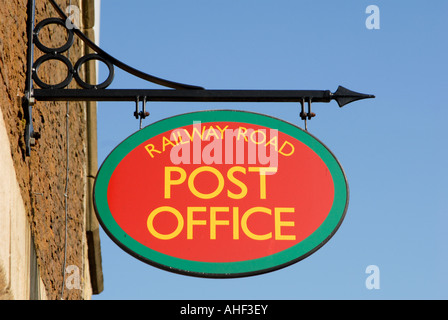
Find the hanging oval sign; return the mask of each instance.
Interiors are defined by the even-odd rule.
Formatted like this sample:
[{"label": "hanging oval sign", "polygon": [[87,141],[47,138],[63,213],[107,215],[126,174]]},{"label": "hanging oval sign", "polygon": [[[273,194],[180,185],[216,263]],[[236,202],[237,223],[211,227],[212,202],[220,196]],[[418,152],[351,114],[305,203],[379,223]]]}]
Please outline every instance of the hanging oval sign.
[{"label": "hanging oval sign", "polygon": [[123,249],[137,258],[157,267],[178,273],[202,277],[228,278],[253,275],[272,271],[294,263],[310,255],[326,243],[338,229],[345,215],[348,203],[348,187],[344,172],[334,155],[316,138],[292,124],[264,115],[239,111],[206,111],[185,114],[162,120],[146,127],[132,135],[115,148],[101,166],[94,185],[94,203],[97,216],[106,233]]}]

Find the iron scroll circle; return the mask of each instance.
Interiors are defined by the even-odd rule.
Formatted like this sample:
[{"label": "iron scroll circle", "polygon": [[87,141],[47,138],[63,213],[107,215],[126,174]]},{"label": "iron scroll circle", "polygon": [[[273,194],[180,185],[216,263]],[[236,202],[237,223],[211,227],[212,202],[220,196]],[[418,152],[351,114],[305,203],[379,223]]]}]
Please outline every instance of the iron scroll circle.
[{"label": "iron scroll circle", "polygon": [[[64,88],[69,85],[73,78],[73,67],[69,59],[63,55],[57,54],[56,55],[52,54],[46,54],[38,59],[34,64],[33,69],[33,79],[38,86],[44,89],[60,89]],[[44,82],[39,78],[38,73],[39,68],[41,64],[49,60],[58,60],[62,62],[66,65],[67,69],[67,77],[61,82],[57,84],[53,85],[48,84]]]},{"label": "iron scroll circle", "polygon": [[[97,54],[87,54],[78,60],[75,65],[74,70],[74,77],[77,82],[82,88],[87,89],[104,89],[108,87],[112,82],[114,78],[114,68],[113,64]],[[91,60],[98,60],[104,63],[108,67],[109,73],[107,79],[103,82],[99,84],[94,85],[87,83],[81,79],[79,75],[82,65]]]},{"label": "iron scroll circle", "polygon": [[[48,54],[51,53],[56,54],[60,54],[66,51],[73,45],[74,41],[74,34],[73,30],[67,27],[65,21],[61,19],[57,18],[49,18],[42,21],[35,27],[34,32],[34,42],[37,47],[43,52]],[[39,36],[40,31],[46,26],[51,24],[55,24],[63,26],[67,30],[68,38],[65,44],[58,48],[50,48],[46,46],[40,41]]]}]

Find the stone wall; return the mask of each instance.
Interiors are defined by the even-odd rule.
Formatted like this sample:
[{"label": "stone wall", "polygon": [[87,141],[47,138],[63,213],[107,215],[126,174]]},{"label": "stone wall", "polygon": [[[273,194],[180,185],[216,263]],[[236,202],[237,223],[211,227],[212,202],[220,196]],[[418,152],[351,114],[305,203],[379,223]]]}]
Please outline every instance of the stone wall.
[{"label": "stone wall", "polygon": [[[34,130],[40,133],[40,137],[31,149],[31,155],[26,157],[24,135],[26,122],[22,105],[25,84],[27,53],[27,36],[26,32],[27,12],[27,0],[0,0],[0,80],[0,106],[9,140],[12,160],[35,247],[40,274],[48,299],[60,299],[64,279],[63,266],[74,266],[81,274],[81,287],[64,288],[64,299],[82,299],[89,296],[90,287],[89,266],[87,255],[86,227],[87,157],[86,103],[71,102],[68,106],[66,102],[37,102],[33,108],[33,122]],[[39,70],[39,76],[45,83],[55,83],[66,77],[67,71],[65,67],[57,63],[47,62]],[[54,47],[65,42],[66,34],[64,28],[52,25],[43,29],[39,37],[44,44]],[[58,17],[57,13],[47,0],[36,0],[36,23],[50,17]],[[75,36],[75,42],[68,54],[73,65],[82,56],[85,49],[80,41]],[[38,48],[34,49],[35,60],[42,55]],[[72,0],[72,4],[81,7],[80,1]],[[78,88],[73,80],[69,88]],[[59,5],[65,8],[65,1],[58,1]],[[66,226],[66,212],[68,217]]]}]

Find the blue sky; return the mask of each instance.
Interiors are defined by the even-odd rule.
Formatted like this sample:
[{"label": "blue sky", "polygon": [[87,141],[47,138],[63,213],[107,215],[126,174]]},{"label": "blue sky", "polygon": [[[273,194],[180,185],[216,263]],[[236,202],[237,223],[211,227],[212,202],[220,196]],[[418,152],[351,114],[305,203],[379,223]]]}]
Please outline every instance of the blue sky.
[{"label": "blue sky", "polygon": [[[341,85],[355,91],[377,95],[375,99],[358,101],[339,109],[336,102],[312,105],[317,116],[308,123],[308,130],[332,150],[345,170],[350,189],[350,203],[344,222],[331,240],[311,256],[289,267],[263,275],[237,279],[203,279],[180,275],[157,269],[134,258],[119,248],[102,231],[101,235],[104,291],[93,299],[443,299],[448,298],[446,271],[448,267],[448,208],[447,129],[448,111],[445,92],[448,88],[446,54],[448,47],[446,39],[448,2],[357,0],[331,1],[264,0],[222,1],[130,1],[102,0],[100,46],[111,55],[138,69],[162,78],[212,89],[310,89],[334,91]],[[217,109],[247,110],[274,116],[302,127],[299,105],[262,103],[154,103],[147,105],[151,115],[143,121],[144,126],[174,115],[200,110]],[[136,105],[129,103],[103,102],[98,105],[98,153],[100,164],[118,144],[139,129],[139,121],[132,116]],[[116,69],[116,76],[111,88],[160,88]],[[380,10],[380,30],[366,29],[366,7],[376,5]],[[380,271],[380,289],[367,289],[365,284],[368,265],[377,265]],[[101,67],[101,77],[106,78],[105,69]]]}]

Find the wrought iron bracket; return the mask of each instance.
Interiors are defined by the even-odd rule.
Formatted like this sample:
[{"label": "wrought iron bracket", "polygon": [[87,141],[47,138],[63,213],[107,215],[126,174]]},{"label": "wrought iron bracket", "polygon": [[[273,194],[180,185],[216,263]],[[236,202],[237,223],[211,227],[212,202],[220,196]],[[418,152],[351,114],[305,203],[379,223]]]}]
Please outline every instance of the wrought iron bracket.
[{"label": "wrought iron bracket", "polygon": [[[136,110],[133,115],[140,121],[150,114],[146,110],[146,101],[208,102],[296,102],[301,104],[302,108],[300,114],[302,120],[309,120],[316,115],[311,112],[311,102],[329,102],[334,99],[340,107],[357,100],[369,98],[374,98],[374,96],[351,91],[341,86],[333,93],[328,90],[207,90],[200,86],[190,85],[167,80],[140,71],[118,60],[100,48],[82,32],[69,23],[69,19],[59,5],[53,0],[49,0],[60,17],[46,19],[34,26],[35,12],[35,0],[28,0],[28,16],[27,27],[28,39],[26,84],[23,105],[26,120],[25,139],[27,156],[30,155],[31,146],[39,134],[34,131],[32,119],[32,107],[35,101],[132,101],[136,102]],[[115,66],[141,79],[171,89],[106,89],[113,83]],[[67,76],[62,82],[55,84],[47,84],[40,79],[38,72],[41,65],[48,60],[57,60],[65,64],[67,71]],[[104,82],[97,84],[90,84],[81,79],[79,74],[82,66],[90,60],[97,60],[102,62],[108,67],[109,75]],[[68,35],[66,43],[56,48],[47,47],[39,40],[39,33],[45,26],[55,24],[65,28]],[[67,57],[62,55],[73,46],[75,36],[79,37],[83,42],[95,52],[84,56],[77,61],[74,66]],[[34,62],[34,45],[45,54]],[[82,89],[66,89],[74,79]],[[143,110],[139,111],[139,101],[143,101]],[[304,102],[308,102],[308,112],[304,111]],[[39,88],[33,88],[34,83]]]}]

